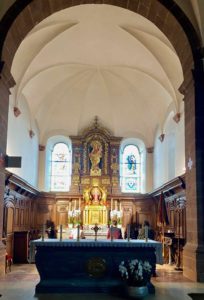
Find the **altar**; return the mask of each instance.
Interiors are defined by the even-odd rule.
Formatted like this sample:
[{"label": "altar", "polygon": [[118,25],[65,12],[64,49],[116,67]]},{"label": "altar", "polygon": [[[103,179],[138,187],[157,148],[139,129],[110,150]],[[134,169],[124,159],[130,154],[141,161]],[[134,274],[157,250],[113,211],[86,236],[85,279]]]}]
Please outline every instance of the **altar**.
[{"label": "altar", "polygon": [[[89,240],[65,240],[61,241],[57,239],[53,240],[36,240],[31,242],[31,246],[36,248],[35,260],[37,269],[40,276],[40,281],[36,286],[36,293],[43,293],[92,292],[119,292],[123,285],[118,268],[121,261],[135,258],[149,261],[153,268],[151,273],[155,272],[156,267],[156,263],[162,264],[162,243],[150,240],[146,242],[143,240],[130,240],[129,242],[125,240],[101,240],[97,241]],[[149,293],[155,293],[154,286],[149,282]]]}]

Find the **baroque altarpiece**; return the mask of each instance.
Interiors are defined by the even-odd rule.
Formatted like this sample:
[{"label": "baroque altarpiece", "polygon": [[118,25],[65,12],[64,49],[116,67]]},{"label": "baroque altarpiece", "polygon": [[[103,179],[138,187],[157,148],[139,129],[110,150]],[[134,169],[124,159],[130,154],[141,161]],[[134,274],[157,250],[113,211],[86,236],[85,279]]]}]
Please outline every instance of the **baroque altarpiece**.
[{"label": "baroque altarpiece", "polygon": [[121,206],[119,200],[115,200],[110,197],[114,194],[118,195],[121,194],[119,176],[119,151],[121,138],[113,137],[107,129],[100,127],[96,117],[94,124],[90,127],[83,131],[82,135],[75,137],[71,136],[73,153],[73,163],[72,178],[71,193],[82,194],[82,204],[80,208],[83,210],[83,225],[91,225],[96,223],[102,225],[107,225],[110,218],[110,210],[118,211]]},{"label": "baroque altarpiece", "polygon": [[39,227],[50,218],[57,226],[61,224],[65,226],[73,221],[80,222],[83,226],[91,228],[96,223],[102,227],[106,227],[111,221],[111,219],[115,219],[125,227],[131,221],[141,224],[147,218],[153,225],[155,222],[155,214],[151,214],[155,209],[155,204],[151,196],[133,193],[122,193],[120,185],[120,147],[122,138],[113,136],[109,130],[99,125],[97,117],[96,116],[94,123],[77,136],[70,136],[72,144],[72,165],[71,186],[69,192],[41,193],[36,203],[36,208],[37,214],[35,224]]}]

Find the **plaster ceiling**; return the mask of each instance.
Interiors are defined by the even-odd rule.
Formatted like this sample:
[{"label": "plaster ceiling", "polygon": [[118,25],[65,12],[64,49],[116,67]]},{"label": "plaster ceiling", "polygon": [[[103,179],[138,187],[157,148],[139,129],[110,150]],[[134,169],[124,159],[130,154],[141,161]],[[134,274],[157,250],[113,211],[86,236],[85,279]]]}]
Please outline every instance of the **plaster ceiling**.
[{"label": "plaster ceiling", "polygon": [[37,25],[27,36],[23,41],[17,51],[13,61],[11,72],[16,82],[15,92],[14,94],[17,107],[23,97],[27,100],[32,116],[36,120],[40,134],[40,141],[44,141],[45,137],[54,131],[59,133],[64,132],[68,135],[77,135],[82,130],[93,122],[95,116],[99,116],[99,122],[110,130],[114,136],[129,137],[142,137],[148,146],[152,146],[156,128],[162,125],[169,111],[179,112],[182,95],[177,91],[183,81],[182,67],[174,49],[162,32],[152,23],[140,15],[118,7],[106,5],[94,5],[77,6],[63,10],[52,15]]}]

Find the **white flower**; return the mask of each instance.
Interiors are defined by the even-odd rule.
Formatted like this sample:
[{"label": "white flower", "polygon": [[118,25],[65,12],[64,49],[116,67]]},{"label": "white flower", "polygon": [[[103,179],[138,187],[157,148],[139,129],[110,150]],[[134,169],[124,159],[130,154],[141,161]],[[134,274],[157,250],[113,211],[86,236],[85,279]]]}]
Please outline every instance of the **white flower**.
[{"label": "white flower", "polygon": [[131,259],[133,260],[123,261],[121,262],[119,266],[119,272],[121,273],[121,277],[126,280],[128,284],[135,286],[141,286],[142,284],[146,284],[149,279],[150,279],[152,266],[150,264],[148,261],[143,261],[135,259]]}]

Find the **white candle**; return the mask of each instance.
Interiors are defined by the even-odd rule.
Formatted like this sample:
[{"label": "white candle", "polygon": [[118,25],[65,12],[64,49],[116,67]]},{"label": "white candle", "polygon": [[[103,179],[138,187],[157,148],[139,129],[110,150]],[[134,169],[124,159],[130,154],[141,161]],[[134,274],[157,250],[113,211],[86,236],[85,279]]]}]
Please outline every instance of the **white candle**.
[{"label": "white candle", "polygon": [[122,205],[120,201],[120,206],[119,210],[122,211]]},{"label": "white candle", "polygon": [[62,239],[62,225],[60,225],[60,242]]}]

